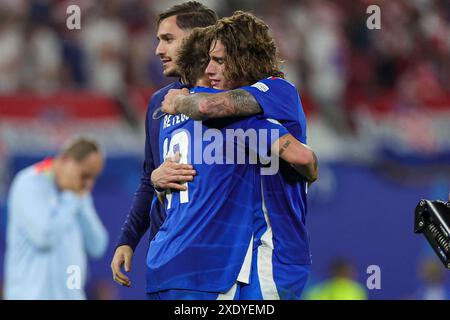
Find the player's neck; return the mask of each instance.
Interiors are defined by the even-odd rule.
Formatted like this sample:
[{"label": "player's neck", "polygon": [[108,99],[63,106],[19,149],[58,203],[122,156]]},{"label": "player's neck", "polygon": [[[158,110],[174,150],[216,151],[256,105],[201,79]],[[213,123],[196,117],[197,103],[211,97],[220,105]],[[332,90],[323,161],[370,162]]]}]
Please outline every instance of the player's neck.
[{"label": "player's neck", "polygon": [[206,76],[203,77],[197,80],[196,84],[195,85],[199,87],[211,87],[211,83],[208,77]]}]

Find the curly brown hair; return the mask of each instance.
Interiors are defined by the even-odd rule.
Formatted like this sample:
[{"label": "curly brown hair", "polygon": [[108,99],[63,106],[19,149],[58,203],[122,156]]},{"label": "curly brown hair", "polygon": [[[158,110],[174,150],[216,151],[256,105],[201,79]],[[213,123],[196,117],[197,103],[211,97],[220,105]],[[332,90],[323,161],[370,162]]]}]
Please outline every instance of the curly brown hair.
[{"label": "curly brown hair", "polygon": [[225,65],[226,65],[225,77],[231,81],[255,83],[261,79],[272,76],[284,78],[284,74],[280,69],[281,62],[278,57],[277,48],[273,38],[269,33],[270,29],[261,19],[248,12],[240,11],[236,11],[232,16],[220,19],[214,26],[212,32],[212,41],[220,40],[226,49]]},{"label": "curly brown hair", "polygon": [[195,28],[188,37],[185,38],[178,51],[176,64],[177,64],[179,71],[188,86],[194,87],[197,81],[202,77],[209,62],[209,50],[212,39],[212,31],[213,25],[205,28]]}]

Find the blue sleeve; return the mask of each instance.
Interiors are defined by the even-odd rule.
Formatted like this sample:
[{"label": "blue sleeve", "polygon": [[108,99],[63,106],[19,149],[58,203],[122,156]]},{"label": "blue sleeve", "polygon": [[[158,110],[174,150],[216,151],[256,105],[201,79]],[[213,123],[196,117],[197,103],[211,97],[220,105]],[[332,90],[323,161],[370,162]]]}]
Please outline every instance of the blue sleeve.
[{"label": "blue sleeve", "polygon": [[197,86],[190,89],[190,94],[201,93],[210,93],[212,94],[217,93],[224,92],[224,90],[220,90],[208,87],[203,87]]},{"label": "blue sleeve", "polygon": [[152,120],[152,112],[154,104],[154,98],[153,96],[147,109],[145,128],[146,135],[145,142],[145,161],[144,161],[142,174],[139,186],[134,195],[134,197],[130,211],[122,227],[120,236],[116,246],[127,245],[131,247],[134,251],[142,237],[149,228],[150,224],[150,217],[149,212],[151,203],[155,193],[155,191],[151,183],[151,173],[155,168],[151,146],[151,143],[155,143],[149,134],[150,130],[149,126]]},{"label": "blue sleeve", "polygon": [[241,89],[245,90],[251,94],[256,99],[263,111],[263,117],[275,119],[281,122],[288,122],[286,121],[298,122],[303,112],[297,89],[292,84],[285,80],[280,78],[271,77],[266,79],[261,80],[250,86],[242,87]]},{"label": "blue sleeve", "polygon": [[61,238],[66,232],[68,228],[73,226],[76,222],[76,218],[81,205],[81,200],[76,194],[70,191],[62,191],[59,201],[51,201],[51,191],[44,185],[42,185],[41,180],[35,176],[26,175],[17,177],[16,182],[12,185],[9,203],[10,211],[16,215],[14,218],[20,228],[32,244],[37,248],[43,250],[47,250],[58,244]]},{"label": "blue sleeve", "polygon": [[251,151],[263,157],[263,158],[270,157],[270,151],[273,144],[280,138],[290,132],[276,120],[267,118],[252,117],[244,120],[244,126],[246,130],[252,129],[256,130],[258,138],[258,144],[247,143],[247,146]]},{"label": "blue sleeve", "polygon": [[95,209],[91,195],[87,195],[82,198],[82,203],[79,218],[84,240],[86,251],[89,256],[93,258],[98,258],[102,257],[105,252],[107,248],[108,242],[108,234],[104,226],[98,216]]}]

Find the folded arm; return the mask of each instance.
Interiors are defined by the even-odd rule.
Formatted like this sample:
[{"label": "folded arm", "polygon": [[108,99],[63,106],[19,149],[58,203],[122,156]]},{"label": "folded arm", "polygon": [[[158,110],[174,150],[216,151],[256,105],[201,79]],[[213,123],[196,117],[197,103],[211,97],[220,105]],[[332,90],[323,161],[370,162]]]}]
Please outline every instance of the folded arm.
[{"label": "folded arm", "polygon": [[300,174],[305,177],[308,182],[312,183],[318,179],[318,160],[311,148],[297,140],[295,137],[290,134],[286,134],[277,140],[272,146],[272,152],[287,162]]},{"label": "folded arm", "polygon": [[262,113],[262,110],[257,101],[250,93],[242,89],[231,90],[231,91],[216,93],[198,93],[190,95],[180,95],[173,99],[173,106],[164,106],[163,111],[174,114],[183,113],[195,120],[205,120],[217,118],[234,117],[243,117]]}]

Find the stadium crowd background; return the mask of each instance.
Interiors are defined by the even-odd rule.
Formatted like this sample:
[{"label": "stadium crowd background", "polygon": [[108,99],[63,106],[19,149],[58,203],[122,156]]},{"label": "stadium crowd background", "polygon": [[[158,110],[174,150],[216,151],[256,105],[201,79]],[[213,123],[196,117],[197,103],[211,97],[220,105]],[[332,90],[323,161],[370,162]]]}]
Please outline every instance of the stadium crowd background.
[{"label": "stadium crowd background", "polygon": [[[328,277],[328,266],[337,258],[352,261],[354,270],[353,275],[365,288],[368,265],[379,265],[381,270],[381,290],[367,290],[368,297],[388,299],[421,298],[427,282],[442,282],[446,291],[450,292],[445,272],[422,238],[413,234],[413,211],[420,198],[447,199],[450,179],[450,16],[450,2],[417,0],[379,1],[276,0],[264,1],[207,0],[203,2],[224,17],[237,9],[250,10],[264,19],[271,28],[279,47],[287,78],[298,86],[308,118],[308,138],[320,161],[320,180],[309,190],[309,222],[314,264],[311,286]],[[164,77],[159,59],[154,53],[157,44],[154,21],[156,13],[177,2],[156,0],[94,1],[1,0],[0,5],[0,205],[1,219],[0,262],[3,263],[6,198],[10,181],[18,170],[56,150],[61,142],[73,134],[88,133],[100,140],[108,155],[107,167],[94,193],[98,210],[109,231],[112,242],[104,259],[92,263],[88,286],[91,298],[143,298],[143,291],[146,238],[141,241],[134,263],[134,288],[118,288],[109,277],[109,264],[121,223],[128,211],[140,174],[144,143],[143,122],[148,96],[171,80]],[[66,9],[72,3],[81,7],[81,30],[68,30]],[[381,30],[370,30],[367,26],[367,6],[377,4],[381,9]],[[421,267],[432,276],[423,276]]]}]

